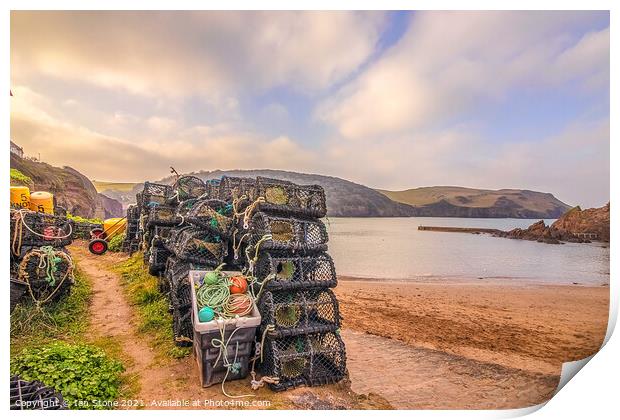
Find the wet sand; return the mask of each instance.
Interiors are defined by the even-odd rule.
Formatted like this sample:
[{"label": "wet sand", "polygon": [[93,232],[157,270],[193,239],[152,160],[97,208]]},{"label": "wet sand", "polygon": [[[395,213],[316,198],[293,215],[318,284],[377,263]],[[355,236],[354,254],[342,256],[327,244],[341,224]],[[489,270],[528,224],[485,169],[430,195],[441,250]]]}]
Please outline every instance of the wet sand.
[{"label": "wet sand", "polygon": [[[363,345],[355,349],[355,357],[349,363],[353,389],[362,392],[377,392],[400,408],[516,408],[540,403],[551,397],[559,379],[562,362],[581,359],[595,353],[602,344],[607,326],[609,294],[609,286],[549,285],[516,282],[504,279],[490,280],[377,281],[341,277],[336,292],[339,299],[344,332],[373,334],[365,339],[370,347],[365,353]],[[384,367],[376,376],[369,375],[369,366],[374,360],[373,352],[379,354]],[[388,380],[383,376],[392,369],[396,375],[416,375],[407,380]],[[416,385],[410,392],[404,394],[403,383]],[[420,387],[422,377],[430,378],[426,385]],[[450,372],[449,376],[436,374],[441,371]],[[352,369],[352,365],[359,364],[359,369]],[[354,372],[366,372],[358,376]]]}]

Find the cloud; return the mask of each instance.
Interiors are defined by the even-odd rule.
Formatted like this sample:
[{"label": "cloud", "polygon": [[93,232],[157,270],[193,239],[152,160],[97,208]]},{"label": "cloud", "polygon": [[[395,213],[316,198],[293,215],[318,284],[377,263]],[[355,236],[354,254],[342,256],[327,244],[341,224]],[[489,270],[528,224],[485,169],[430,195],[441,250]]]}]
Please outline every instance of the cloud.
[{"label": "cloud", "polygon": [[203,95],[225,104],[233,93],[249,89],[264,89],[289,84],[302,91],[314,91],[328,87],[346,77],[366,60],[373,51],[385,20],[382,12],[177,12],[41,12],[13,11],[11,15],[11,57],[13,74],[20,78],[29,73],[39,73],[67,80],[79,80],[107,88],[120,88],[136,94],[154,96],[162,94],[170,96]]},{"label": "cloud", "polygon": [[419,12],[411,22],[408,30],[396,45],[368,69],[319,106],[316,116],[334,126],[345,138],[383,137],[411,130],[428,128],[449,122],[479,104],[500,102],[511,89],[542,89],[572,81],[583,87],[609,87],[609,29],[590,30],[580,37],[575,37],[575,32],[586,30],[597,15],[579,12]]}]

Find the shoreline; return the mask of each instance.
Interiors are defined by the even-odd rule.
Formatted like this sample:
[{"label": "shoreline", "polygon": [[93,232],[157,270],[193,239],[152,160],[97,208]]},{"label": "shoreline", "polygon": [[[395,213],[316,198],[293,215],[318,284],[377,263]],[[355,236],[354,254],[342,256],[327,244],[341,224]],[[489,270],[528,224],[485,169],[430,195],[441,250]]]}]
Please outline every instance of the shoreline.
[{"label": "shoreline", "polygon": [[433,275],[425,276],[415,276],[407,278],[395,278],[365,277],[354,275],[338,275],[338,281],[347,282],[357,282],[382,283],[386,284],[393,283],[406,284],[453,285],[494,285],[517,286],[548,286],[552,287],[559,286],[576,287],[609,287],[609,281],[605,282],[578,282],[553,280],[538,278],[519,277],[509,276],[504,277],[492,276],[488,277],[446,276]]}]

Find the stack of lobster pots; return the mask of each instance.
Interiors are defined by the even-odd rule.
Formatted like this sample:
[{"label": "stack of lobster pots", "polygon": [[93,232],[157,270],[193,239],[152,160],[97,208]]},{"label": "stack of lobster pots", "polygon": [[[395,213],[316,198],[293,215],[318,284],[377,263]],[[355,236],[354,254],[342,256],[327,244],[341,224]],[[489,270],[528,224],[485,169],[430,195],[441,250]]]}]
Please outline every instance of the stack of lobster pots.
[{"label": "stack of lobster pots", "polygon": [[141,241],[140,230],[140,207],[137,205],[131,205],[127,207],[126,218],[127,223],[125,237],[122,244],[122,251],[130,254],[130,255],[139,250]]},{"label": "stack of lobster pots", "polygon": [[234,241],[244,243],[246,272],[255,279],[253,286],[262,320],[257,343],[257,352],[260,356],[259,370],[273,390],[279,391],[302,385],[313,386],[337,382],[346,376],[346,358],[344,344],[339,333],[341,321],[337,299],[331,289],[338,284],[333,260],[327,252],[328,237],[326,227],[320,219],[327,215],[324,189],[317,185],[299,185],[284,181],[259,177],[253,182],[239,181],[238,193],[234,193],[235,209],[246,208],[237,223]]},{"label": "stack of lobster pots", "polygon": [[173,318],[173,330],[177,346],[191,345],[192,337],[190,270],[212,270],[225,263],[225,270],[242,271],[250,280],[251,292],[256,299],[262,320],[256,339],[257,364],[259,371],[273,390],[284,390],[302,385],[313,386],[337,382],[346,376],[346,358],[344,344],[339,334],[341,322],[337,299],[331,289],[338,284],[333,260],[327,252],[327,229],[321,220],[327,213],[324,189],[317,185],[298,185],[290,182],[260,177],[255,179],[227,177],[205,183],[194,176],[181,176],[172,186],[148,183],[138,197],[140,212],[140,225],[145,253],[151,274],[159,275],[160,290],[168,294]]},{"label": "stack of lobster pots", "polygon": [[65,247],[73,242],[73,222],[65,217],[22,209],[18,210],[12,209],[10,213],[10,244],[11,312],[17,304],[25,299],[40,305],[55,301],[69,294],[71,286],[74,282],[73,271],[73,261]]}]

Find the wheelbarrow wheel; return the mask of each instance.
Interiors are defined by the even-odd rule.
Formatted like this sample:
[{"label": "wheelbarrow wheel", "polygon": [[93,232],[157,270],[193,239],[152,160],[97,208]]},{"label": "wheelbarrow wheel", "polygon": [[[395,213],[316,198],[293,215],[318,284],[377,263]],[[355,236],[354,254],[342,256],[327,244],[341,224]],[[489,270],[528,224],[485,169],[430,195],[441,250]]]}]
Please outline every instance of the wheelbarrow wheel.
[{"label": "wheelbarrow wheel", "polygon": [[107,236],[102,228],[95,228],[90,231],[90,233],[91,239],[95,239],[98,238],[103,239]]},{"label": "wheelbarrow wheel", "polygon": [[101,255],[105,253],[108,249],[108,244],[105,240],[97,238],[98,239],[95,239],[91,240],[88,246],[90,252],[96,255]]}]

